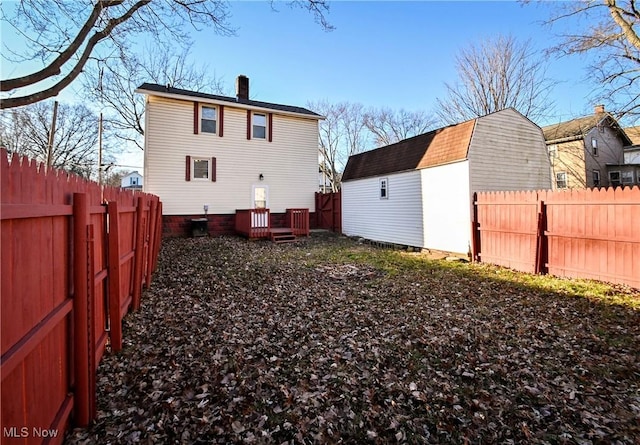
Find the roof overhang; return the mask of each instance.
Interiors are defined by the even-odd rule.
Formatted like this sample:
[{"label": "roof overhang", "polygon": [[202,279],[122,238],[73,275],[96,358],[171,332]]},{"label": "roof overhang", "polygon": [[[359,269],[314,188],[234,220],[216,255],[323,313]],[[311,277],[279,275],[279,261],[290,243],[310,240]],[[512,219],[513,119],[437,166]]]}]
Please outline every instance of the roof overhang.
[{"label": "roof overhang", "polygon": [[266,113],[274,113],[279,115],[283,115],[314,120],[325,120],[324,116],[299,113],[252,105],[235,102],[199,97],[195,97],[187,95],[167,92],[160,92],[141,88],[137,88],[134,92],[140,94],[190,102],[206,103],[248,110],[262,111]]}]

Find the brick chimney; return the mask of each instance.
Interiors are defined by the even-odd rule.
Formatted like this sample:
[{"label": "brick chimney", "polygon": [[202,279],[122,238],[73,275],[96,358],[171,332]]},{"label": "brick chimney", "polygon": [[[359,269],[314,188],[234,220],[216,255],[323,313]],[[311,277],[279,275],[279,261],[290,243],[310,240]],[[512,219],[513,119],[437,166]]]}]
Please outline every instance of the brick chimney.
[{"label": "brick chimney", "polygon": [[244,75],[238,75],[236,82],[236,95],[238,100],[242,99],[247,100],[249,99],[249,78]]},{"label": "brick chimney", "polygon": [[605,107],[603,104],[599,104],[594,106],[594,114],[604,113],[605,111]]}]

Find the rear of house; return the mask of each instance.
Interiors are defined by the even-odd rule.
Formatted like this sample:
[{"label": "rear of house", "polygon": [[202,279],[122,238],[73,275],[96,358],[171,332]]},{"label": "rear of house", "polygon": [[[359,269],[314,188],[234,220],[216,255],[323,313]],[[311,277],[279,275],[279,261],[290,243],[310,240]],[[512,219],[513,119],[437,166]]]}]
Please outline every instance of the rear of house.
[{"label": "rear of house", "polygon": [[343,230],[345,234],[377,241],[464,254],[469,252],[471,244],[472,194],[479,191],[547,189],[551,187],[551,169],[543,136],[539,127],[513,109],[506,109],[499,112],[417,136],[391,145],[350,157],[344,172],[342,188],[343,210]]},{"label": "rear of house", "polygon": [[238,80],[238,94],[236,98],[206,94],[151,84],[144,84],[136,91],[146,95],[144,170],[145,174],[144,191],[161,196],[166,234],[181,235],[187,232],[190,219],[206,216],[209,222],[209,232],[215,235],[233,233],[236,209],[270,209],[273,226],[281,225],[287,209],[296,208],[312,209],[314,205],[314,194],[317,190],[318,122],[322,117],[305,108],[248,100],[248,79],[242,75]]}]

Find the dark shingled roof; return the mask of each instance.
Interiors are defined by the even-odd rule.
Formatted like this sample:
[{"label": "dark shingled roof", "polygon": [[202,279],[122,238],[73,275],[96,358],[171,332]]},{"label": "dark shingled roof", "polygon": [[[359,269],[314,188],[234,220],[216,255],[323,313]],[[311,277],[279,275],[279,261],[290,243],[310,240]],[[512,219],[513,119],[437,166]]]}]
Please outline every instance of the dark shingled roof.
[{"label": "dark shingled roof", "polygon": [[543,127],[542,129],[546,142],[573,137],[579,138],[583,137],[588,132],[599,124],[601,121],[610,116],[608,113],[598,113],[574,119],[564,122]]},{"label": "dark shingled roof", "polygon": [[476,119],[439,129],[370,151],[364,152],[350,157],[345,168],[342,179],[344,181],[435,166],[466,159]]},{"label": "dark shingled roof", "polygon": [[163,85],[144,83],[137,89],[141,92],[172,94],[197,98],[209,99],[213,100],[263,108],[292,113],[302,114],[311,116],[321,118],[322,116],[305,108],[293,106],[270,103],[252,100],[238,99],[234,97],[222,96],[170,87]]}]

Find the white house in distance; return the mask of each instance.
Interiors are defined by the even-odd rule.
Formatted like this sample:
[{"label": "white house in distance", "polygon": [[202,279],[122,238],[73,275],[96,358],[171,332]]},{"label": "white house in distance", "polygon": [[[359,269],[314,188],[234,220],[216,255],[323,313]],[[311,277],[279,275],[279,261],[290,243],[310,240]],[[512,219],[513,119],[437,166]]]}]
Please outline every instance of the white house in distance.
[{"label": "white house in distance", "polygon": [[292,208],[313,209],[318,175],[318,121],[323,117],[305,108],[257,101],[249,99],[249,78],[239,75],[237,82],[237,97],[218,96],[147,83],[140,86],[135,92],[146,95],[144,168],[145,176],[144,191],[158,195],[163,203],[164,233],[170,235],[183,235],[189,232],[189,220],[207,215],[210,235],[233,233],[236,210],[269,208],[271,217],[271,227],[282,225],[286,210]]},{"label": "white house in distance", "polygon": [[143,186],[143,177],[138,171],[134,171],[126,175],[121,178],[121,188],[132,189],[142,190]]},{"label": "white house in distance", "polygon": [[514,109],[510,108],[404,140],[394,144],[352,156],[348,160],[342,179],[342,229],[344,234],[376,241],[463,254],[469,253],[471,248],[472,193],[483,191],[551,189],[551,167],[542,131],[539,127]]}]

